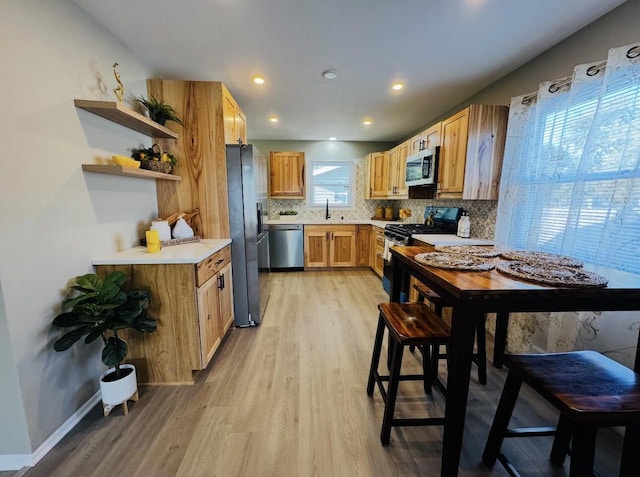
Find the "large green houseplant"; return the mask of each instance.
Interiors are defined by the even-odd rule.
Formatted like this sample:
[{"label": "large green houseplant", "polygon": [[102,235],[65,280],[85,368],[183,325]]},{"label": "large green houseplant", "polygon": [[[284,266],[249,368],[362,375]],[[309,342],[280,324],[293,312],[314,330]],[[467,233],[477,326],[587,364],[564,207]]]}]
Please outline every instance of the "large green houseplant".
[{"label": "large green houseplant", "polygon": [[[157,329],[156,320],[147,314],[151,295],[145,290],[127,290],[123,288],[127,280],[127,275],[121,271],[115,271],[102,278],[95,274],[88,274],[76,277],[72,293],[62,304],[63,312],[54,318],[53,326],[64,328],[72,328],[54,343],[54,350],[65,351],[84,336],[84,343],[91,343],[99,338],[103,339],[102,361],[109,369],[99,378],[106,415],[115,404],[126,403],[127,399],[137,399],[137,389],[134,365],[122,365],[128,350],[127,343],[117,333],[122,330],[130,329],[149,334]],[[122,391],[112,391],[116,385],[111,383],[127,380]]]}]

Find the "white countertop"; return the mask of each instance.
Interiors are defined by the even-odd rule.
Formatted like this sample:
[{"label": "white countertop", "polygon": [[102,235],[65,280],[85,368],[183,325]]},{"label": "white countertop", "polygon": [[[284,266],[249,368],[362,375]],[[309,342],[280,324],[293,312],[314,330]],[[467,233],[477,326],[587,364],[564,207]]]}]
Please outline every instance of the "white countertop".
[{"label": "white countertop", "polygon": [[397,223],[403,223],[396,221],[390,221],[366,219],[346,219],[344,220],[332,218],[328,220],[316,219],[300,219],[283,218],[279,219],[266,221],[267,224],[278,225],[278,224],[285,225],[291,224],[310,225],[341,225],[339,224],[355,225],[359,224],[363,225],[368,224],[383,228],[388,224]]},{"label": "white countertop", "polygon": [[434,246],[457,245],[493,245],[493,241],[484,239],[474,238],[462,238],[452,234],[416,234],[411,236],[413,240],[417,240]]},{"label": "white countertop", "polygon": [[94,259],[92,261],[92,265],[112,265],[135,264],[181,264],[198,263],[231,243],[231,239],[202,239],[202,241],[170,246],[164,246],[159,253],[148,253],[145,247],[137,247]]}]

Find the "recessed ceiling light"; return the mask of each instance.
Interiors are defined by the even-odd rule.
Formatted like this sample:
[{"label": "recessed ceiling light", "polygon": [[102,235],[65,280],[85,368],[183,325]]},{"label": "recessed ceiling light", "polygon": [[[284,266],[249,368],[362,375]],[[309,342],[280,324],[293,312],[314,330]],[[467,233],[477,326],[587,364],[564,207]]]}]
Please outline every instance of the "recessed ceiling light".
[{"label": "recessed ceiling light", "polygon": [[253,82],[256,84],[261,85],[265,83],[264,77],[256,76],[253,78]]},{"label": "recessed ceiling light", "polygon": [[333,69],[329,69],[322,72],[322,77],[326,79],[331,80],[335,79],[337,76],[337,71]]},{"label": "recessed ceiling light", "polygon": [[273,123],[277,123],[279,119],[278,118],[277,116],[271,116],[269,119],[269,121]]},{"label": "recessed ceiling light", "polygon": [[329,141],[335,141],[338,139],[335,137],[329,137]]},{"label": "recessed ceiling light", "polygon": [[371,125],[373,121],[369,119],[365,119],[364,121],[363,119],[363,125]]},{"label": "recessed ceiling light", "polygon": [[399,82],[392,84],[392,89],[395,91],[399,91],[403,89],[404,88],[404,84],[400,82]]}]

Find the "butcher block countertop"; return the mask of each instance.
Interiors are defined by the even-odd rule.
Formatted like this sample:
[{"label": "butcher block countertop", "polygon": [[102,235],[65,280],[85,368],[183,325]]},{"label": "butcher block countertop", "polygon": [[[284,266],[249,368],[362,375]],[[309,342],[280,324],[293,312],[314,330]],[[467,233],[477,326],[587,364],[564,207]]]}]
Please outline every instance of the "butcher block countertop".
[{"label": "butcher block countertop", "polygon": [[493,241],[479,238],[462,238],[452,234],[416,234],[411,236],[414,241],[419,241],[429,245],[435,246],[458,245],[493,245]]},{"label": "butcher block countertop", "polygon": [[231,239],[202,239],[202,241],[170,246],[164,246],[159,253],[148,253],[145,247],[137,247],[97,258],[92,260],[93,265],[160,264],[196,264],[222,249],[231,243]]}]

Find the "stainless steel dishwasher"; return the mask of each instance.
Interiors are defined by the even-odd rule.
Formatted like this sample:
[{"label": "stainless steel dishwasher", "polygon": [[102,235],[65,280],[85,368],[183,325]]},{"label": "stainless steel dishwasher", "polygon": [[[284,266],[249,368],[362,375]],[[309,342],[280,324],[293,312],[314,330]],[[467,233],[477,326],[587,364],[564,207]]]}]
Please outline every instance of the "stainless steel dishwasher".
[{"label": "stainless steel dishwasher", "polygon": [[303,225],[295,224],[269,224],[269,248],[270,266],[272,271],[297,269],[300,270],[304,268],[304,236]]}]

